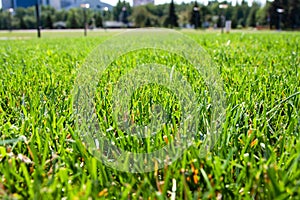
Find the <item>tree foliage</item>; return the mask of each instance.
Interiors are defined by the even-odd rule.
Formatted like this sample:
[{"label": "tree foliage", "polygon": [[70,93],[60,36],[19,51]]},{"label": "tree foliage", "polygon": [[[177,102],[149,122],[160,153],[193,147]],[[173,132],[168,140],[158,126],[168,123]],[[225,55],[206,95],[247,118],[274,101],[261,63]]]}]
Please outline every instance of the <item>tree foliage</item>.
[{"label": "tree foliage", "polygon": [[132,19],[135,24],[136,27],[149,27],[158,26],[160,25],[158,21],[159,17],[154,15],[150,12],[148,7],[146,6],[137,6],[133,11],[132,15],[130,19]]},{"label": "tree foliage", "polygon": [[[113,9],[113,20],[118,21],[122,21],[126,22],[127,19],[130,14],[131,16],[132,11],[131,7],[129,3],[125,1],[121,2],[121,0],[119,0],[117,4]],[[125,15],[124,9],[125,7],[126,13]]]},{"label": "tree foliage", "polygon": [[180,26],[178,24],[178,17],[175,10],[175,5],[173,0],[171,0],[171,3],[170,3],[168,16],[166,18],[164,22],[164,26],[167,27],[171,28]]},{"label": "tree foliage", "polygon": [[249,13],[247,17],[246,23],[248,27],[256,27],[257,23],[257,20],[256,15],[260,7],[259,6],[255,1],[250,9]]},{"label": "tree foliage", "polygon": [[83,22],[79,21],[80,17],[78,12],[76,12],[76,9],[72,9],[68,12],[67,19],[67,27],[72,28],[80,28],[84,27],[82,26]]},{"label": "tree foliage", "polygon": [[198,5],[197,1],[195,1],[195,3],[192,9],[190,21],[190,24],[194,26],[195,29],[199,28],[201,24],[200,8]]},{"label": "tree foliage", "polygon": [[275,1],[271,2],[269,7],[268,12],[270,19],[270,26],[271,30],[274,26],[276,29],[283,28],[292,28],[290,29],[299,28],[300,26],[300,0],[273,0]]}]

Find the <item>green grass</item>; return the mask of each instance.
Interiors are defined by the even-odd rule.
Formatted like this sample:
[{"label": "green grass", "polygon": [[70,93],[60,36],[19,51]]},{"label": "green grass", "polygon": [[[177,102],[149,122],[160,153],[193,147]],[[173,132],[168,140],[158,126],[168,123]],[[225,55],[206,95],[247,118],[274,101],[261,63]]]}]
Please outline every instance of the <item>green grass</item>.
[{"label": "green grass", "polygon": [[[206,49],[218,67],[223,80],[227,103],[226,114],[220,137],[213,149],[204,157],[199,158],[200,143],[188,149],[179,160],[164,168],[153,172],[136,174],[121,172],[106,166],[90,155],[76,137],[71,92],[78,70],[84,62],[89,53],[100,43],[115,33],[96,33],[91,37],[85,38],[77,34],[63,35],[52,33],[47,37],[39,39],[31,38],[27,40],[1,40],[0,50],[0,198],[9,199],[15,198],[26,199],[60,199],[64,198],[73,199],[103,198],[112,199],[164,199],[170,196],[176,179],[176,196],[180,199],[300,199],[300,59],[299,55],[300,33],[278,32],[241,32],[225,34],[189,31],[185,33]],[[120,73],[117,69],[111,76],[111,80],[99,86],[99,95],[112,89],[104,86],[110,81],[115,81]],[[119,143],[124,148],[139,151],[146,151],[129,141],[123,140]],[[109,106],[102,105],[99,100],[98,112],[100,116],[109,113]],[[206,86],[199,80],[194,86],[200,95]],[[172,63],[181,63],[180,59],[175,57],[166,61]],[[142,54],[139,58],[147,60],[147,54]],[[160,140],[152,145],[159,145],[165,141]],[[123,63],[130,65],[130,60],[126,59]],[[166,102],[163,96],[159,101]],[[119,64],[112,62],[112,67]]]}]

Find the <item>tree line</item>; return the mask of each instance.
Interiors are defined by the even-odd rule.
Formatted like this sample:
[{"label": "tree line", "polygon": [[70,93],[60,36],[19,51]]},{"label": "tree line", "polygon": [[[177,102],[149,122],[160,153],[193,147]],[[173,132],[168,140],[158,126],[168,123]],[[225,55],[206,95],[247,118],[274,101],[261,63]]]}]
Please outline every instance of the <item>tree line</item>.
[{"label": "tree line", "polygon": [[[54,28],[55,22],[64,22],[67,28],[83,28],[84,24],[84,14],[86,14],[89,25],[96,27],[103,27],[103,21],[120,21],[127,25],[131,22],[137,27],[190,27],[197,28],[220,27],[224,26],[224,20],[231,20],[231,24],[232,28],[258,27],[267,27],[273,29],[300,29],[300,0],[275,0],[271,2],[267,1],[263,6],[254,1],[250,7],[246,1],[243,1],[239,4],[233,5],[229,2],[210,1],[207,6],[197,3],[197,1],[189,3],[174,4],[173,0],[169,4],[155,5],[151,4],[135,7],[131,7],[127,1],[119,1],[112,11],[105,11],[77,8],[73,8],[69,10],[56,10],[52,7],[46,6],[41,6],[41,24],[43,28],[50,29]],[[36,27],[36,15],[34,6],[27,8],[18,8],[12,12],[8,10],[0,10],[0,29],[32,29]]]}]

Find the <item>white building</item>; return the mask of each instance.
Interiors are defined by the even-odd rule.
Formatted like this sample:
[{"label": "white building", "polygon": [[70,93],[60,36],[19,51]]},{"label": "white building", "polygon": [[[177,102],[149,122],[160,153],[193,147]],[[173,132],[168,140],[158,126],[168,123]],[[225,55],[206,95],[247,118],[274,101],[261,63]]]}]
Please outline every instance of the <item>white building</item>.
[{"label": "white building", "polygon": [[5,10],[10,9],[8,8],[13,8],[14,6],[14,4],[15,2],[11,0],[1,0],[0,1],[2,1],[2,9]]},{"label": "white building", "polygon": [[154,4],[154,0],[133,0],[133,6],[137,6],[149,4],[152,3],[150,4]]},{"label": "white building", "polygon": [[[58,10],[63,9],[69,9],[75,7],[80,8],[80,4],[85,3],[89,3],[91,9],[102,9],[107,7],[109,11],[110,10],[114,9],[112,8],[114,7],[109,4],[101,2],[101,0],[38,0],[39,1],[41,5],[48,5]],[[4,0],[0,0],[0,7],[2,2],[2,10],[6,10],[10,8],[14,8],[15,9],[19,7],[23,7],[26,8],[35,5],[37,0]],[[139,0],[142,1],[146,1],[144,0]]]},{"label": "white building", "polygon": [[42,4],[44,5],[48,5],[55,8],[56,9],[61,9],[61,0],[42,0]]},{"label": "white building", "polygon": [[[36,0],[0,0],[1,3],[0,4],[2,3],[2,6],[3,10],[8,10],[6,9],[12,8],[16,9],[18,7],[24,7],[33,6],[36,4]],[[40,0],[38,1],[42,4],[40,5],[48,5],[55,8],[56,9],[60,9],[62,8],[61,3],[65,1],[69,1],[71,5],[73,2],[77,0]]]},{"label": "white building", "polygon": [[61,0],[61,8],[65,8],[70,6],[76,3],[78,3],[76,2],[80,0]]},{"label": "white building", "polygon": [[61,9],[61,4],[60,0],[49,0],[50,2],[49,1],[50,6],[54,7],[56,9]]}]

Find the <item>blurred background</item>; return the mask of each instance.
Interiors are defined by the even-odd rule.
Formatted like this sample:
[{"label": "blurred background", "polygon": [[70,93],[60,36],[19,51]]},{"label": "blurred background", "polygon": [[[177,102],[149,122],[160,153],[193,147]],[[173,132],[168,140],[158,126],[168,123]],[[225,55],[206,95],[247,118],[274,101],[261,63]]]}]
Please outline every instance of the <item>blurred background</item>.
[{"label": "blurred background", "polygon": [[180,0],[133,0],[131,1],[109,0],[9,0],[0,0],[0,29],[4,30],[25,29],[33,29],[37,27],[37,22],[42,29],[66,29],[87,28],[91,29],[104,28],[128,28],[151,27],[157,27],[201,29],[209,29],[226,28],[235,29],[254,28],[259,30],[263,29],[290,30],[299,30],[300,26],[300,0],[250,1],[212,1],[204,0],[200,1]]}]

